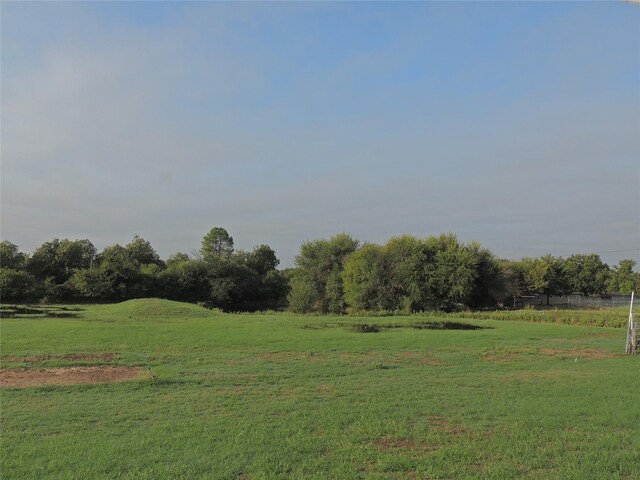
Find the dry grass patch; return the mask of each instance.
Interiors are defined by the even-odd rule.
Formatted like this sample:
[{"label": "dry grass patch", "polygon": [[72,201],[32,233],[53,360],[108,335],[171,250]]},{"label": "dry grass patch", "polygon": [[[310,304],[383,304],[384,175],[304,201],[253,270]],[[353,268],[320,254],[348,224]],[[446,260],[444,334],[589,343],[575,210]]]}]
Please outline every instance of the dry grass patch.
[{"label": "dry grass patch", "polygon": [[0,387],[5,388],[24,388],[38,386],[108,383],[146,378],[151,378],[152,374],[146,367],[119,366],[92,366],[90,367],[71,367],[44,369],[0,369]]},{"label": "dry grass patch", "polygon": [[51,354],[28,356],[23,357],[19,356],[5,356],[1,358],[2,362],[38,363],[54,360],[77,361],[92,361],[109,362],[119,358],[120,353],[110,352],[96,354],[76,353],[57,355]]},{"label": "dry grass patch", "polygon": [[532,348],[528,347],[515,347],[517,348],[505,349],[500,349],[494,350],[490,352],[486,352],[481,356],[482,360],[486,361],[495,362],[507,362],[521,359],[521,355],[533,353],[536,351]]},{"label": "dry grass patch", "polygon": [[441,447],[439,444],[428,443],[399,438],[387,437],[380,437],[374,441],[374,445],[378,448],[385,451],[407,450],[408,451],[433,451]]},{"label": "dry grass patch", "polygon": [[585,347],[563,348],[547,348],[517,347],[510,349],[502,349],[484,353],[481,357],[483,361],[497,362],[501,363],[522,360],[523,356],[528,355],[539,355],[560,358],[600,359],[616,358],[616,355],[607,350],[603,349]]},{"label": "dry grass patch", "polygon": [[431,429],[444,434],[454,436],[458,436],[471,434],[476,432],[469,429],[465,426],[461,424],[456,424],[444,417],[433,416],[435,417],[428,417],[429,425]]},{"label": "dry grass patch", "polygon": [[567,349],[547,348],[541,348],[536,351],[537,354],[558,357],[572,357],[586,359],[598,359],[615,358],[616,355],[607,350],[594,348],[571,348]]}]

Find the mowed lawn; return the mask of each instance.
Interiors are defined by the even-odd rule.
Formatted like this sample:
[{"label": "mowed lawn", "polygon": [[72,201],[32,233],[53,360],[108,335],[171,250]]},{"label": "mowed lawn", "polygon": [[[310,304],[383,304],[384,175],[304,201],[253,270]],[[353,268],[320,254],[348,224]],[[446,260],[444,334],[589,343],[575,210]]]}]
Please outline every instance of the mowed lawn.
[{"label": "mowed lawn", "polygon": [[[196,478],[229,479],[483,478],[640,479],[640,357],[624,356],[625,329],[502,321],[461,319],[463,323],[484,327],[476,330],[426,328],[425,322],[443,322],[443,318],[411,317],[372,318],[223,314],[187,304],[157,300],[137,300],[115,305],[81,306],[76,318],[44,318],[25,315],[1,320],[2,368],[45,368],[78,365],[122,365],[150,367],[149,373],[136,380],[114,383],[1,389],[1,477],[8,479],[163,479]],[[373,332],[362,324],[392,327]]]}]

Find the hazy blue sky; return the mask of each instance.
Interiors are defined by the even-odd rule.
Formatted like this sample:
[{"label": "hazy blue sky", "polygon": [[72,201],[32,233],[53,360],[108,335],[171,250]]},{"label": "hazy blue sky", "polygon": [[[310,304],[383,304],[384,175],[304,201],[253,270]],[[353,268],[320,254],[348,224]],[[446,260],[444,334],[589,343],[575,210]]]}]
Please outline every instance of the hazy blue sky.
[{"label": "hazy blue sky", "polygon": [[302,241],[346,231],[362,241],[382,242],[403,232],[421,236],[453,231],[464,241],[477,240],[503,258],[631,250],[600,255],[609,263],[625,257],[640,260],[640,6],[627,3],[124,3],[2,3],[1,236],[29,251],[51,238],[90,238],[99,249],[114,243],[127,243],[135,233],[150,241],[164,259],[173,252],[198,250],[203,235],[214,226],[224,226],[243,250],[264,242],[275,248],[284,266],[290,265]]}]

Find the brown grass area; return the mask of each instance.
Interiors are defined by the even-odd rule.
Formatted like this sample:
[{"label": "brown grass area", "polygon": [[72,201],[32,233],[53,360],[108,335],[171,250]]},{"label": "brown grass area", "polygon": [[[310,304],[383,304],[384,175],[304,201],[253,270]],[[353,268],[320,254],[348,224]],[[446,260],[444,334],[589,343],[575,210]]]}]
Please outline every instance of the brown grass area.
[{"label": "brown grass area", "polygon": [[147,368],[127,366],[92,366],[88,367],[71,367],[44,369],[0,369],[0,388],[22,388],[49,385],[62,385],[108,383],[146,378],[150,378],[151,374]]},{"label": "brown grass area", "polygon": [[119,353],[110,352],[96,354],[76,353],[57,355],[52,354],[28,356],[23,357],[17,356],[5,356],[1,358],[1,362],[39,363],[42,363],[46,361],[55,360],[78,361],[93,361],[110,362],[119,357]]},{"label": "brown grass area", "polygon": [[332,397],[336,396],[337,392],[336,388],[328,384],[322,383],[323,384],[319,384],[317,388],[318,392],[321,396],[328,397]]},{"label": "brown grass area", "polygon": [[444,364],[439,360],[435,359],[424,353],[412,351],[406,351],[399,354],[402,358],[416,361],[421,364],[436,366],[440,366]]},{"label": "brown grass area", "polygon": [[618,337],[621,335],[617,332],[593,332],[585,334],[587,337],[604,338]]},{"label": "brown grass area", "polygon": [[515,347],[517,348],[505,349],[501,349],[490,352],[487,352],[482,355],[482,360],[494,362],[506,362],[514,360],[520,359],[523,354],[535,353],[535,349],[528,347]]},{"label": "brown grass area", "polygon": [[441,446],[438,444],[428,443],[399,438],[387,437],[380,437],[373,442],[375,446],[384,451],[404,450],[413,451],[430,451],[437,450]]},{"label": "brown grass area", "polygon": [[432,416],[434,417],[428,417],[428,421],[430,428],[434,430],[448,435],[455,436],[466,435],[474,432],[469,429],[465,426],[461,424],[453,423],[448,419],[444,417]]},{"label": "brown grass area", "polygon": [[301,395],[302,391],[302,388],[298,387],[294,387],[292,388],[282,388],[279,392],[279,398],[282,399],[286,399],[297,398]]},{"label": "brown grass area", "polygon": [[541,348],[536,351],[537,354],[558,357],[573,357],[585,359],[598,359],[613,358],[616,356],[607,350],[594,348],[571,348],[567,349],[547,348]]},{"label": "brown grass area", "polygon": [[256,357],[259,360],[265,360],[276,363],[292,361],[293,360],[298,361],[302,360],[309,361],[323,361],[323,356],[312,353],[314,352],[296,351],[282,351],[280,352],[265,352],[257,354]]},{"label": "brown grass area", "polygon": [[561,348],[542,348],[518,347],[513,349],[499,350],[484,353],[481,358],[485,361],[498,362],[505,362],[521,360],[523,356],[531,354],[562,358],[601,359],[615,358],[617,356],[607,350],[587,347]]}]

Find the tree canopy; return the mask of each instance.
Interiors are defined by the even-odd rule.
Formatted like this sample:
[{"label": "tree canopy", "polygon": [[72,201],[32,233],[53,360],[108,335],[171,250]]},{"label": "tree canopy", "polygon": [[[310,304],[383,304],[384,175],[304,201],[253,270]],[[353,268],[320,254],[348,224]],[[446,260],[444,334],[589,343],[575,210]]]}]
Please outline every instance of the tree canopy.
[{"label": "tree canopy", "polygon": [[569,294],[596,295],[607,293],[627,294],[640,288],[640,273],[634,271],[635,261],[626,259],[611,268],[596,255],[577,254],[565,258],[548,255],[517,260],[500,260],[476,242],[463,243],[452,233],[422,238],[406,235],[391,238],[385,244],[361,243],[346,233],[302,243],[293,268],[280,270],[276,252],[267,244],[259,244],[249,251],[234,250],[233,239],[224,228],[214,227],[203,237],[200,255],[195,258],[180,252],[174,253],[164,263],[149,241],[137,235],[127,244],[106,246],[99,254],[90,240],[53,239],[42,244],[29,255],[7,240],[0,242],[0,294],[3,300],[56,302],[69,300],[110,301],[152,296],[185,301],[198,302],[227,310],[289,309],[296,312],[340,313],[370,311],[397,311],[408,312],[493,307],[508,298],[535,294],[553,296]]}]

